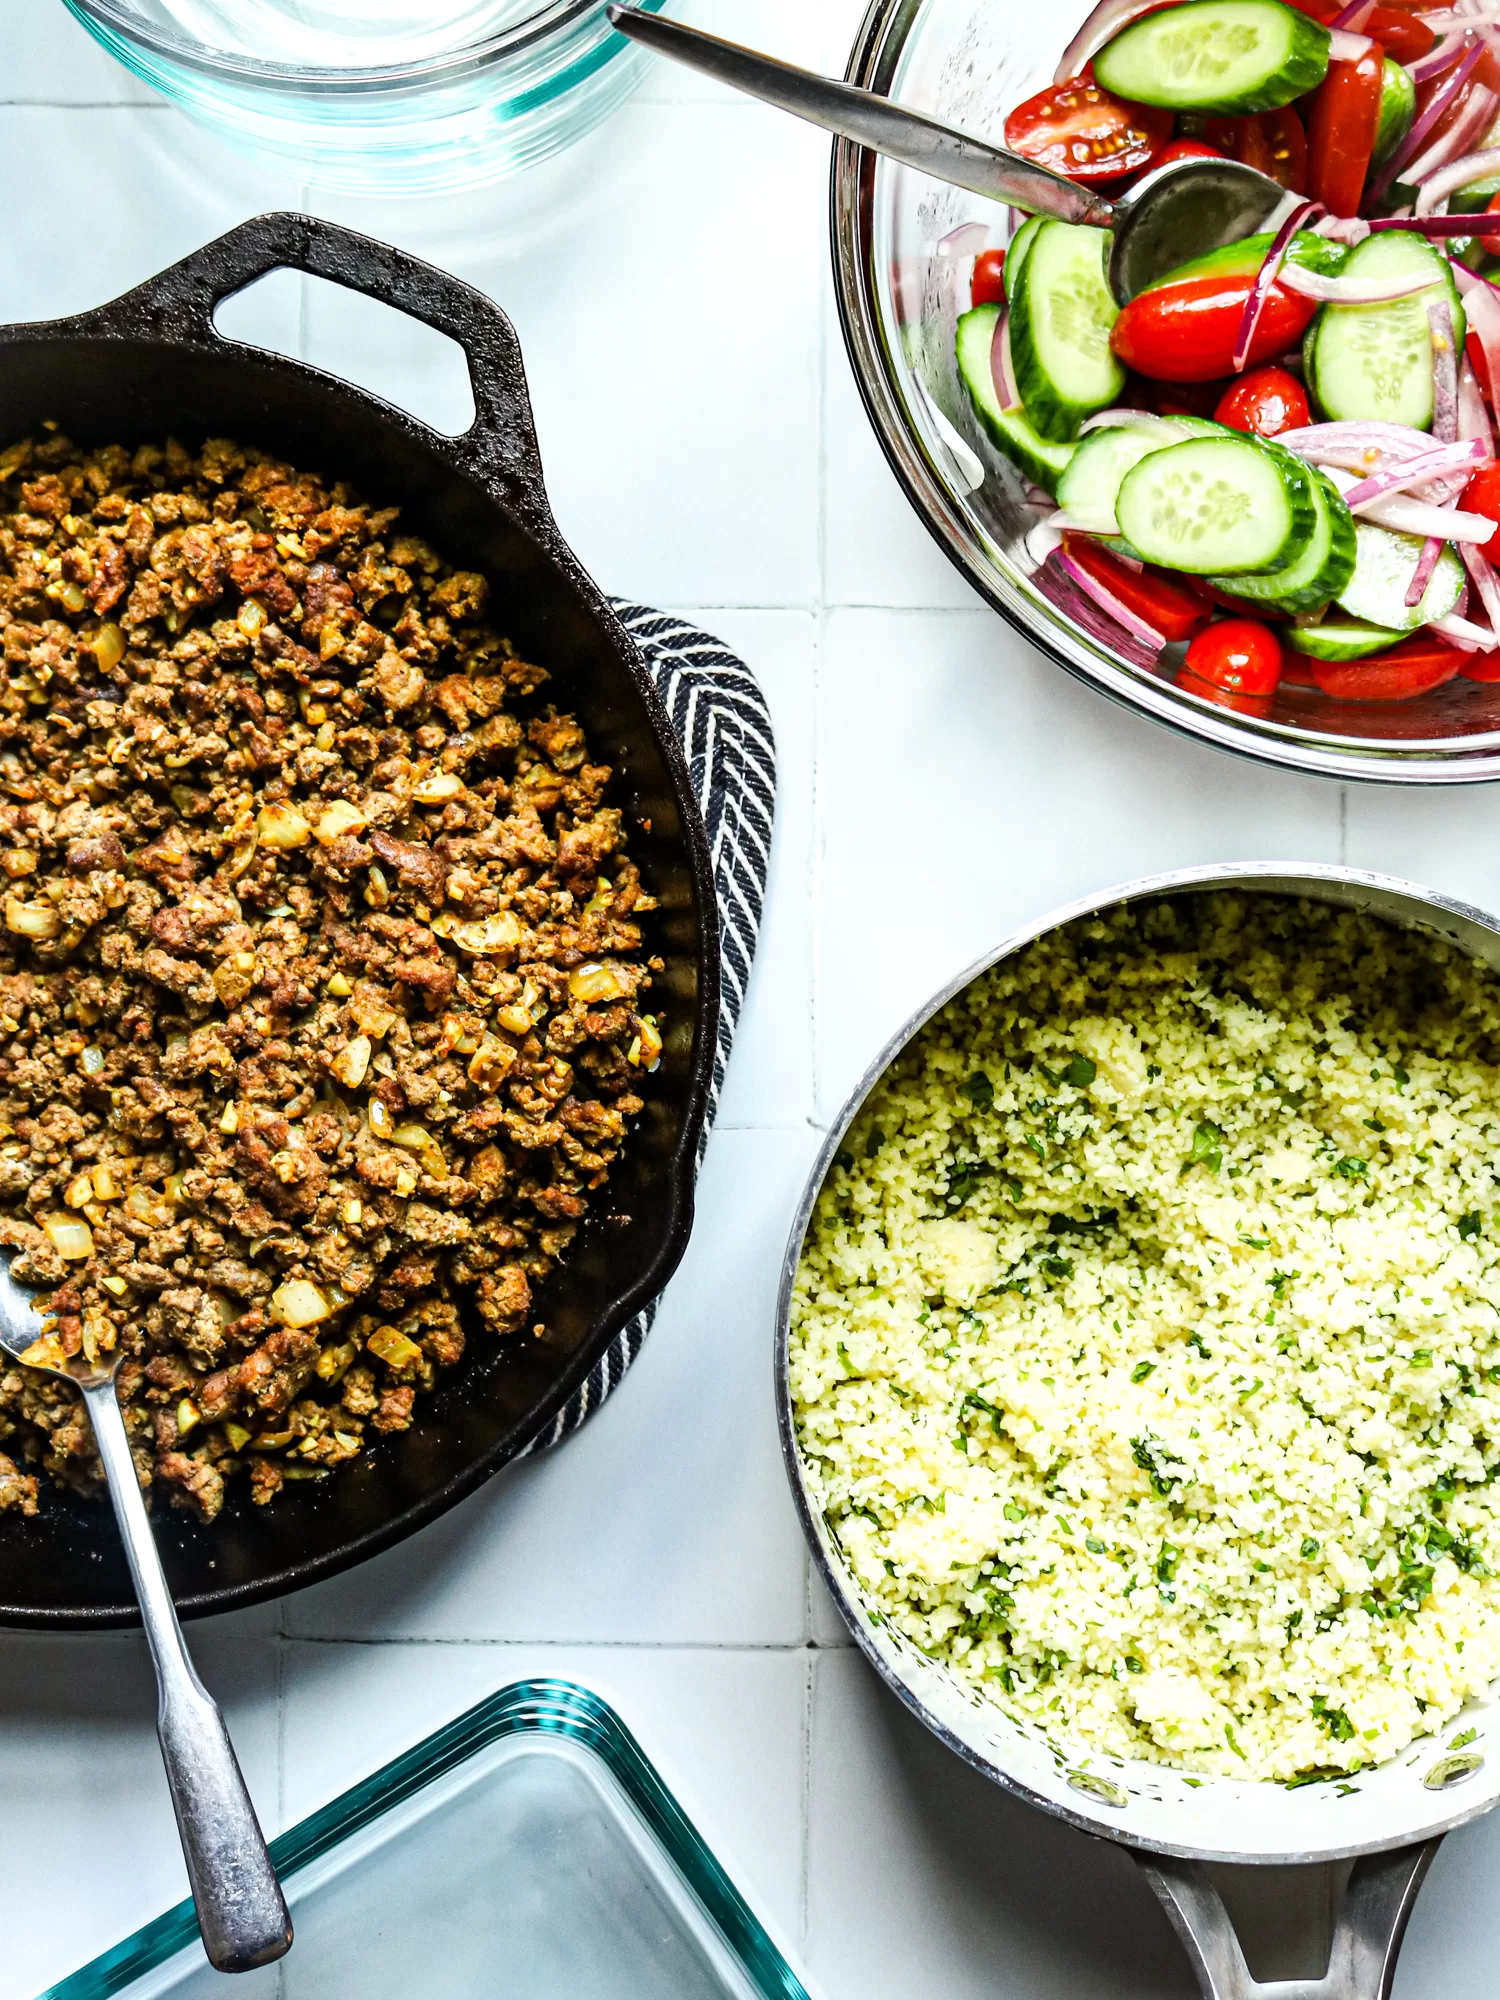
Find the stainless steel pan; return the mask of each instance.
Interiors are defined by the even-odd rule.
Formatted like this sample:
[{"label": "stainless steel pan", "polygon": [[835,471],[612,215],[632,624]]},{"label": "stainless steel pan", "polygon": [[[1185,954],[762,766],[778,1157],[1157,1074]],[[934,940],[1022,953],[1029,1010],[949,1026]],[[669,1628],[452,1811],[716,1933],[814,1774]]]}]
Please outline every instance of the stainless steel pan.
[{"label": "stainless steel pan", "polygon": [[[893,1692],[966,1762],[1027,1802],[1133,1850],[1167,1909],[1209,2000],[1387,2000],[1409,1911],[1443,1833],[1488,1811],[1500,1797],[1500,1687],[1463,1714],[1473,1739],[1455,1753],[1440,1738],[1422,1739],[1386,1764],[1346,1784],[1299,1788],[1219,1778],[1187,1781],[1161,1764],[1064,1753],[1015,1722],[883,1624],[872,1624],[840,1550],[809,1490],[795,1435],[788,1380],[789,1317],[794,1276],[814,1203],[843,1136],[891,1062],[935,1013],[977,976],[1057,925],[1140,898],[1211,889],[1301,895],[1440,936],[1500,973],[1500,920],[1408,882],[1338,867],[1251,862],[1189,869],[1137,880],[1053,912],[1010,937],[940,990],[880,1051],[832,1125],[799,1204],[785,1256],[778,1306],[775,1364],[779,1430],[793,1494],[814,1558],[860,1649]],[[1251,1979],[1226,1909],[1202,1864],[1309,1864],[1331,1868],[1356,1856],[1323,1978],[1260,1984]]]}]

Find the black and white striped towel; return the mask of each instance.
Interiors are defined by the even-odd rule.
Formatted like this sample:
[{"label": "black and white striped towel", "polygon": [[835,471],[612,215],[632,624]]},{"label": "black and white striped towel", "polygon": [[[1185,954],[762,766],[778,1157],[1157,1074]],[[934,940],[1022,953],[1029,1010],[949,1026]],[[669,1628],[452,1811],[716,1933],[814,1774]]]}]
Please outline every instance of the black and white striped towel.
[{"label": "black and white striped towel", "polygon": [[[716,1052],[703,1143],[714,1119],[758,937],[768,870],[775,798],[775,745],[766,699],[746,665],[715,638],[653,609],[616,600],[613,606],[640,649],[685,752],[695,794],[706,825],[721,928],[722,983]],[[595,1369],[549,1427],[527,1447],[522,1456],[553,1446],[572,1433],[612,1394],[641,1349],[657,1310],[654,1299],[621,1330]]]}]

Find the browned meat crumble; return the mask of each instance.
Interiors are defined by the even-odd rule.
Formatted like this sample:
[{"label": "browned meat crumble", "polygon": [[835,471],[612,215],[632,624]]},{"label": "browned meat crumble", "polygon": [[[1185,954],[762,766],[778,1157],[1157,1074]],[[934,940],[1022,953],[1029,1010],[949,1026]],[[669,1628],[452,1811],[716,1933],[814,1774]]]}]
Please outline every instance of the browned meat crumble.
[{"label": "browned meat crumble", "polygon": [[[488,587],[341,487],[231,443],[83,451],[53,435],[0,453],[0,868],[0,1244],[18,1247],[15,1276],[50,1291],[55,1326],[44,1336],[65,1354],[123,1351],[118,1383],[141,1475],[210,1520],[241,1473],[255,1502],[357,1457],[375,1435],[409,1427],[417,1396],[462,1355],[461,1297],[497,1336],[517,1334],[620,1148],[661,1041],[640,1000],[652,969],[637,920],[653,906],[626,851],[621,816],[576,722],[531,699],[546,678],[484,620]],[[68,1384],[9,1363],[0,1374],[0,1439],[69,1487],[98,1490],[88,1419]],[[0,1454],[0,1509],[36,1510],[37,1480]]]}]

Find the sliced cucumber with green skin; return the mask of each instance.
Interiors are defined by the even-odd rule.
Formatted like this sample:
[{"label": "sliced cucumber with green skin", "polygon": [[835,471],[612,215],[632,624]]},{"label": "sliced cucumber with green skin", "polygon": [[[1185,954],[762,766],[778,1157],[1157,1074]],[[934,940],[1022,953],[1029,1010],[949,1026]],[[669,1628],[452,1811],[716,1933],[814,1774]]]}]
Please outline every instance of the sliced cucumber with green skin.
[{"label": "sliced cucumber with green skin", "polygon": [[1326,619],[1319,624],[1303,627],[1291,626],[1278,631],[1278,637],[1293,649],[1315,658],[1327,661],[1348,661],[1365,657],[1399,643],[1406,634],[1388,628],[1353,620]]},{"label": "sliced cucumber with green skin", "polygon": [[1119,96],[1149,105],[1222,114],[1246,114],[1285,106],[1322,83],[1329,62],[1330,34],[1322,25],[1278,0],[1190,0],[1190,4],[1171,6],[1133,22],[1093,58],[1094,77],[1103,88]]},{"label": "sliced cucumber with green skin", "polygon": [[1357,559],[1355,522],[1338,491],[1321,473],[1314,471],[1309,479],[1316,516],[1313,532],[1299,559],[1269,576],[1216,576],[1208,579],[1218,588],[1244,600],[1249,608],[1260,605],[1294,615],[1328,604],[1349,584]]},{"label": "sliced cucumber with green skin", "polygon": [[1490,201],[1500,190],[1500,175],[1491,175],[1453,191],[1449,198],[1448,205],[1449,212],[1462,214],[1481,213],[1487,208]]},{"label": "sliced cucumber with green skin", "polygon": [[1355,565],[1349,581],[1337,594],[1338,605],[1353,619],[1407,633],[1453,612],[1466,584],[1464,565],[1450,544],[1444,546],[1419,604],[1408,606],[1404,601],[1424,545],[1422,537],[1397,532],[1358,518],[1355,522]]},{"label": "sliced cucumber with green skin", "polygon": [[[1192,277],[1216,277],[1255,276],[1263,265],[1274,241],[1272,233],[1260,233],[1221,247],[1173,269],[1144,289],[1147,293]],[[1307,231],[1298,231],[1287,248],[1286,259],[1321,275],[1336,275],[1345,267],[1351,253],[1347,247]]]},{"label": "sliced cucumber with green skin", "polygon": [[1163,435],[1155,426],[1131,424],[1097,430],[1080,441],[1057,487],[1058,504],[1085,530],[1106,534],[1114,521],[1119,488],[1126,474],[1142,459],[1176,441],[1170,433]]},{"label": "sliced cucumber with green skin", "polygon": [[1110,237],[1105,230],[1047,220],[1034,235],[1011,299],[1010,349],[1020,399],[1038,433],[1057,442],[1075,438],[1081,419],[1115,402],[1125,389],[1125,373],[1110,348],[1109,335],[1119,311],[1105,276]]},{"label": "sliced cucumber with green skin", "polygon": [[1415,119],[1415,87],[1410,74],[1403,66],[1386,57],[1383,62],[1381,95],[1376,137],[1371,159],[1372,166],[1380,166],[1405,138]]},{"label": "sliced cucumber with green skin", "polygon": [[1013,299],[1017,281],[1036,234],[1047,218],[1032,215],[1025,221],[1012,239],[1008,247],[1002,275],[1007,301]]},{"label": "sliced cucumber with green skin", "polygon": [[1448,260],[1412,232],[1390,231],[1370,236],[1352,252],[1344,271],[1350,281],[1431,272],[1433,283],[1413,295],[1379,304],[1323,306],[1315,318],[1304,347],[1309,385],[1330,420],[1380,420],[1428,430],[1433,418],[1433,357],[1428,307],[1434,298],[1445,298],[1450,306],[1457,349],[1462,352],[1466,322]]},{"label": "sliced cucumber with green skin", "polygon": [[1268,452],[1260,440],[1244,435],[1201,436],[1151,454],[1124,476],[1117,501],[1117,518],[1121,532],[1144,560],[1200,575],[1231,575],[1282,570],[1297,559],[1314,531],[1316,515],[1307,469],[1288,452]]},{"label": "sliced cucumber with green skin", "polygon": [[1039,436],[1020,405],[1003,410],[995,391],[990,359],[994,331],[1003,311],[997,303],[974,308],[960,317],[956,331],[956,358],[959,372],[977,415],[991,441],[1030,480],[1051,494],[1076,449],[1072,443],[1060,444]]}]

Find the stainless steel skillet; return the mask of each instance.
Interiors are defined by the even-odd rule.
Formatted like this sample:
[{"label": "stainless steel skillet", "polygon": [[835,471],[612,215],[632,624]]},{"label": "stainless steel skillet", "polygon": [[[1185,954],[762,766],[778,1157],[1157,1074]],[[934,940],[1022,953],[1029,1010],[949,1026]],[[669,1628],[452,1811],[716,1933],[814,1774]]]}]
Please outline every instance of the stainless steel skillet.
[{"label": "stainless steel skillet", "polygon": [[[886,1043],[832,1124],[799,1204],[786,1250],[778,1304],[775,1375],[779,1430],[795,1503],[818,1568],[861,1650],[887,1685],[950,1749],[1017,1797],[1134,1851],[1184,1943],[1206,2000],[1387,2000],[1402,1937],[1417,1891],[1444,1832],[1487,1812],[1500,1797],[1500,1687],[1465,1710],[1461,1728],[1474,1736],[1459,1750],[1445,1747],[1455,1731],[1420,1742],[1347,1785],[1284,1786],[1216,1778],[1189,1783],[1167,1767],[1061,1750],[1011,1720],[885,1625],[871,1623],[842,1553],[809,1489],[796,1439],[788,1377],[789,1318],[794,1277],[814,1203],[835,1154],[868,1095],[897,1055],[937,1011],[981,973],[1060,924],[1142,898],[1213,889],[1299,895],[1337,907],[1364,909],[1397,925],[1441,937],[1500,974],[1500,919],[1395,878],[1332,866],[1252,862],[1193,868],[1134,881],[1052,912],[1013,935],[946,985]],[[1249,1974],[1228,1913],[1203,1863],[1334,1865],[1355,1858],[1325,1975],[1318,1979],[1257,1984]]]}]

